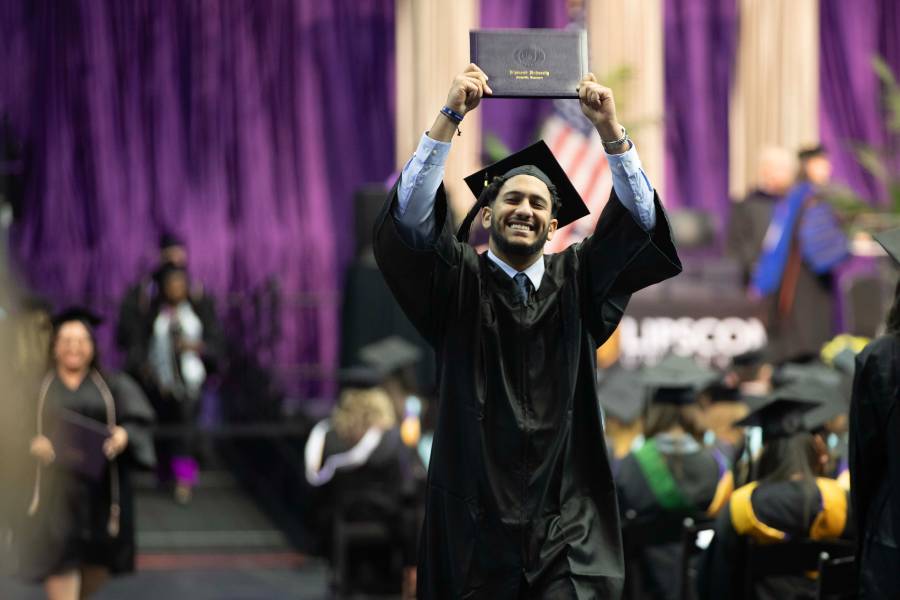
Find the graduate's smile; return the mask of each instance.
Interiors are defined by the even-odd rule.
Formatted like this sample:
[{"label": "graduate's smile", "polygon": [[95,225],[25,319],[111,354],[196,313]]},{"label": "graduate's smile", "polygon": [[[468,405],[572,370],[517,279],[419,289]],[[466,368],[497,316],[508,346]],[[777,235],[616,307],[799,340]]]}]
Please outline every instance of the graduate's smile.
[{"label": "graduate's smile", "polygon": [[555,230],[557,222],[552,213],[552,198],[547,185],[536,177],[526,174],[520,174],[512,177],[503,184],[483,217],[482,225],[490,231],[491,244],[494,252],[501,256],[531,256],[542,251],[544,245]]}]

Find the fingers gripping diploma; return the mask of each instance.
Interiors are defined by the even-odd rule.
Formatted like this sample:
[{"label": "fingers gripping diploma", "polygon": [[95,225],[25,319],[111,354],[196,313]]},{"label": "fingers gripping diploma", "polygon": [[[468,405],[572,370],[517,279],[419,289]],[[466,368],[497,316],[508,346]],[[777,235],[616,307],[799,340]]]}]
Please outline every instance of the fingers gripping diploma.
[{"label": "fingers gripping diploma", "polygon": [[[493,94],[488,82],[488,76],[476,65],[472,63],[460,74],[454,78],[448,93],[445,106],[461,117],[473,110],[478,106],[483,96]],[[428,134],[433,139],[447,142],[452,141],[453,136],[460,122],[440,112]]]}]

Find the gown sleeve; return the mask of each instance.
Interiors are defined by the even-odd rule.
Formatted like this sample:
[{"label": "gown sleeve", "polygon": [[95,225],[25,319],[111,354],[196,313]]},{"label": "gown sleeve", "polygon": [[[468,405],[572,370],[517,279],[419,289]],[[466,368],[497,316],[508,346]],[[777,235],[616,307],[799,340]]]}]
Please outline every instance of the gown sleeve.
[{"label": "gown sleeve", "polygon": [[[857,356],[850,412],[849,439],[849,462],[852,504],[859,544],[864,543],[871,504],[884,477],[891,477],[896,485],[900,480],[900,460],[892,460],[887,451],[891,427],[897,431],[897,409],[890,410],[891,404],[896,402],[896,384],[893,380],[893,363],[896,359],[894,349],[896,344],[893,340],[882,338],[873,343]],[[900,507],[892,506],[893,524],[900,524]],[[900,539],[894,531],[895,539]]]},{"label": "gown sleeve", "polygon": [[654,191],[654,199],[657,221],[652,232],[647,233],[618,199],[613,190],[592,235],[575,247],[581,291],[583,317],[597,345],[601,345],[617,327],[632,293],[681,273],[682,266],[671,237],[670,225],[658,196]]},{"label": "gown sleeve", "polygon": [[128,446],[126,452],[127,456],[140,467],[147,468],[153,468],[156,463],[152,432],[152,427],[155,421],[155,414],[143,391],[132,378],[124,374],[116,374],[110,381],[111,391],[116,402],[117,416],[117,423],[126,429],[128,433]]},{"label": "gown sleeve", "polygon": [[472,246],[457,241],[452,231],[451,219],[447,219],[447,202],[443,184],[439,187],[435,197],[434,212],[436,238],[430,246],[418,249],[408,244],[400,233],[393,209],[400,184],[399,178],[375,222],[373,241],[375,258],[388,286],[404,312],[416,328],[431,345],[436,345],[441,336],[450,311],[463,309],[466,303],[467,293],[475,290],[463,288],[466,273],[477,273],[478,258]]}]

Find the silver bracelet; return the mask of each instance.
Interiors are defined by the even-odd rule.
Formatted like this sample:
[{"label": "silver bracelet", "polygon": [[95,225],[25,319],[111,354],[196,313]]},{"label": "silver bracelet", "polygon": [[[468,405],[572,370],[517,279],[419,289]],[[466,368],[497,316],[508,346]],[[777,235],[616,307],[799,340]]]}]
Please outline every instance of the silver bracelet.
[{"label": "silver bracelet", "polygon": [[605,141],[601,139],[602,144],[605,149],[610,149],[610,147],[617,147],[625,143],[629,140],[627,132],[624,126],[619,125],[622,129],[622,134],[620,138],[616,140],[610,141]]}]

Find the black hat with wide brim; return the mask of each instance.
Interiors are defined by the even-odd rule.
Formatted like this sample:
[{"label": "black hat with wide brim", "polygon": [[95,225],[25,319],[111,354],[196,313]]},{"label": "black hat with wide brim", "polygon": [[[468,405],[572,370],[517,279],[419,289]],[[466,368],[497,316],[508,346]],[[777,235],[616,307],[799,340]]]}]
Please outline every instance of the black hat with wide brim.
[{"label": "black hat with wide brim", "polygon": [[489,199],[483,195],[484,190],[497,177],[520,174],[532,175],[546,183],[551,182],[556,188],[560,203],[556,217],[559,229],[589,214],[589,210],[580,195],[547,145],[542,139],[533,144],[464,178],[465,182],[477,200],[466,216],[457,233],[457,237],[463,241],[468,239],[469,228],[480,210],[487,204]]}]

